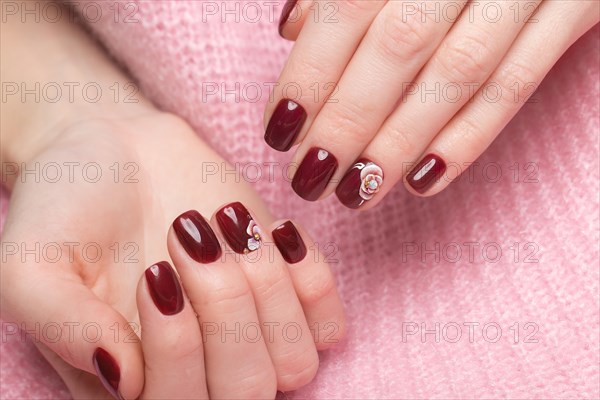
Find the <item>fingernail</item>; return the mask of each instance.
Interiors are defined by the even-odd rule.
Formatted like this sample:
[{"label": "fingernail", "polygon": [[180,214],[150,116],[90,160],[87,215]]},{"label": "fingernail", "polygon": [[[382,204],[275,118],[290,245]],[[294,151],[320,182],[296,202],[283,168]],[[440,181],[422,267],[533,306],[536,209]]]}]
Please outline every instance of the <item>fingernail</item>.
[{"label": "fingernail", "polygon": [[434,154],[429,154],[420,161],[407,176],[407,181],[412,188],[419,193],[423,194],[442,177],[446,170],[446,164],[440,157]]},{"label": "fingernail", "polygon": [[198,211],[190,210],[176,218],[172,224],[176,235],[179,241],[189,256],[197,262],[207,264],[215,261],[221,257],[221,247],[215,234],[208,223]]},{"label": "fingernail", "polygon": [[358,208],[367,201],[371,200],[378,191],[383,183],[383,170],[375,163],[367,159],[359,159],[341,180],[336,189],[336,194],[341,203],[350,208],[354,209]]},{"label": "fingernail", "polygon": [[283,36],[282,32],[285,24],[289,18],[289,17],[297,2],[297,0],[287,0],[282,10],[281,16],[280,17],[279,26],[278,28],[280,36],[284,37]]},{"label": "fingernail", "polygon": [[163,315],[174,315],[182,311],[184,304],[182,290],[177,277],[172,267],[167,262],[163,261],[157,263],[146,269],[145,276],[147,282],[150,295],[156,306]]},{"label": "fingernail", "polygon": [[223,235],[232,249],[236,252],[241,254],[245,254],[258,249],[261,243],[261,231],[246,208],[240,202],[234,202],[220,209],[216,214],[216,218]]},{"label": "fingernail", "polygon": [[301,236],[291,221],[287,221],[273,230],[272,234],[274,242],[287,263],[292,264],[297,263],[303,260],[307,253],[306,246]]},{"label": "fingernail", "polygon": [[264,138],[267,144],[274,149],[282,152],[287,151],[293,146],[295,140],[298,136],[307,117],[304,108],[294,101],[287,99],[282,99],[278,104],[268,124]]},{"label": "fingernail", "polygon": [[98,377],[105,388],[113,397],[119,400],[123,399],[118,391],[120,380],[120,369],[114,358],[105,350],[97,347],[93,355],[93,363]]},{"label": "fingernail", "polygon": [[326,150],[314,147],[309,150],[297,170],[292,182],[292,188],[299,196],[308,201],[314,201],[318,199],[325,190],[331,178],[334,174],[338,165],[337,159],[330,153]]}]

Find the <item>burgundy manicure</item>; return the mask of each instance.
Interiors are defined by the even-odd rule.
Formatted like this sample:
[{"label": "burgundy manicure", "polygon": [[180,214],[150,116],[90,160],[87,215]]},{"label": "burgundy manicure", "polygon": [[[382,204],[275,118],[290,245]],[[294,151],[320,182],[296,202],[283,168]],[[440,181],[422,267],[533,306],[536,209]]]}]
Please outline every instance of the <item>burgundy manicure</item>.
[{"label": "burgundy manicure", "polygon": [[234,202],[220,209],[216,214],[216,219],[223,235],[232,249],[238,253],[243,254],[259,249],[261,242],[261,231],[246,208],[240,202]]},{"label": "burgundy manicure", "polygon": [[163,315],[175,315],[182,311],[184,304],[182,290],[177,277],[172,267],[167,262],[163,261],[157,263],[145,270],[145,277],[147,282],[150,295],[156,306]]},{"label": "burgundy manicure", "polygon": [[287,99],[282,99],[278,104],[268,124],[264,138],[267,144],[274,149],[280,151],[288,151],[293,145],[295,140],[298,136],[307,117],[304,108],[294,101]]},{"label": "burgundy manicure", "polygon": [[367,201],[371,200],[380,189],[383,182],[383,170],[375,163],[367,159],[359,159],[341,180],[336,189],[336,194],[341,203],[350,208],[356,209],[363,205]]},{"label": "burgundy manicure", "polygon": [[288,20],[292,11],[294,8],[297,2],[297,0],[287,0],[282,10],[279,23],[279,33],[283,38],[283,34],[282,34],[285,24]]},{"label": "burgundy manicure", "polygon": [[332,154],[325,150],[316,147],[310,149],[301,163],[292,181],[292,187],[297,194],[304,199],[310,201],[314,201],[318,199],[325,190],[331,178],[334,174],[338,165],[337,159]]},{"label": "burgundy manicure", "polygon": [[221,247],[215,234],[208,223],[199,212],[192,210],[178,216],[172,224],[176,235],[179,241],[190,257],[196,261],[205,264],[213,262],[220,258],[221,254]]},{"label": "burgundy manicure", "polygon": [[105,350],[101,348],[97,348],[93,355],[93,364],[97,374],[101,382],[107,391],[116,399],[121,400],[122,398],[118,390],[120,381],[120,369],[114,358]]},{"label": "burgundy manicure", "polygon": [[419,193],[423,194],[442,177],[446,170],[446,164],[440,157],[434,154],[428,154],[419,162],[407,176],[407,181],[412,188]]},{"label": "burgundy manicure", "polygon": [[297,263],[303,260],[307,253],[307,248],[301,236],[291,221],[287,221],[273,230],[272,234],[274,242],[287,263],[292,264]]}]

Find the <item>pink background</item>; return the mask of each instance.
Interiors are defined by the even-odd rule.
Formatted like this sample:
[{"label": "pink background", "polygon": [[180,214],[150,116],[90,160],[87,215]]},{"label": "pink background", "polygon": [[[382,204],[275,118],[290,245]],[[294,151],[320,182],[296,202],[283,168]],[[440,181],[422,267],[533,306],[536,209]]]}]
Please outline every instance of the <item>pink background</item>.
[{"label": "pink background", "polygon": [[[465,178],[434,198],[424,200],[409,196],[400,185],[374,210],[360,214],[345,209],[333,198],[317,204],[301,201],[281,176],[273,182],[261,181],[254,185],[277,216],[297,218],[320,243],[336,242],[338,263],[333,265],[349,318],[349,338],[336,349],[321,354],[321,370],[312,385],[286,396],[290,398],[599,398],[599,161],[598,157],[600,46],[598,25],[571,48],[550,73],[535,96],[538,102],[526,105],[479,161],[471,179]],[[267,95],[263,82],[275,82],[292,45],[278,37],[276,23],[265,16],[257,23],[221,23],[216,16],[203,23],[202,2],[190,1],[142,2],[136,16],[141,22],[115,24],[108,9],[102,20],[91,26],[117,59],[126,65],[148,96],[162,108],[182,115],[194,126],[199,135],[231,162],[288,162],[290,155],[274,152],[264,144],[262,118]],[[0,399],[69,398],[64,386],[31,344],[4,335],[1,344]],[[236,83],[258,82],[265,91],[259,102],[221,102],[215,95],[202,102],[202,82],[225,82],[230,88]],[[440,245],[440,261],[425,253],[407,254],[413,243],[431,250]],[[439,340],[432,334],[403,335],[403,327],[433,330],[439,323]],[[467,242],[478,242],[473,262],[469,261]],[[482,175],[484,165],[490,177],[500,168],[502,175],[496,183]],[[458,243],[463,255],[454,263],[455,249],[451,243]],[[462,337],[454,343],[457,323],[462,329]],[[468,323],[477,323],[471,343]],[[528,170],[538,182],[524,183]],[[531,251],[538,262],[523,262]],[[481,331],[485,323],[497,324],[487,329],[487,336]],[[494,262],[496,245],[503,254]],[[517,256],[511,248],[515,242],[520,249]],[[3,192],[3,216],[8,195]],[[503,331],[497,342],[495,326]],[[518,322],[519,337],[515,340],[515,326]],[[481,254],[485,244],[490,252]],[[537,169],[526,169],[529,162]],[[515,180],[515,165],[520,174]]]}]

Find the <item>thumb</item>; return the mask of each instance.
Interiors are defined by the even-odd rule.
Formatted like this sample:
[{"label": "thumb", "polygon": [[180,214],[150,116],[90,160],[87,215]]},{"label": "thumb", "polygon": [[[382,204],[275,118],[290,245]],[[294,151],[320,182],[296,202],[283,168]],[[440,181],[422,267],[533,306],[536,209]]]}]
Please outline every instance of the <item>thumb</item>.
[{"label": "thumb", "polygon": [[108,392],[116,398],[133,399],[138,397],[142,390],[144,382],[143,367],[143,357],[138,336],[121,314],[111,306],[98,297],[80,281],[79,277],[67,270],[52,267],[52,271],[39,265],[26,265],[3,255],[3,260],[0,277],[0,294],[2,317],[7,321],[16,323],[38,344],[43,344],[69,364],[83,371],[96,374]]}]

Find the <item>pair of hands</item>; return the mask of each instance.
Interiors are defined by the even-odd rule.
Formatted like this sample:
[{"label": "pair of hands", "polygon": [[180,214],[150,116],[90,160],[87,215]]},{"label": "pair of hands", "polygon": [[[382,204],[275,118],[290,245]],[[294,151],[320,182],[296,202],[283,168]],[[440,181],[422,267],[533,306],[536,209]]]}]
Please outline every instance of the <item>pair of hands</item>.
[{"label": "pair of hands", "polygon": [[291,186],[301,198],[312,201],[323,198],[335,191],[341,203],[351,208],[370,208],[379,203],[398,181],[403,180],[408,191],[421,197],[438,193],[467,169],[488,146],[533,93],[549,70],[572,43],[599,21],[600,3],[596,1],[547,0],[483,1],[422,1],[380,0],[334,1],[288,0],[282,12],[280,34],[296,42],[265,112],[266,142],[276,150],[287,151],[295,144],[299,144],[292,161],[299,165]]},{"label": "pair of hands", "polygon": [[[2,317],[23,327],[70,388],[74,398],[107,398],[107,392],[118,398],[274,398],[277,390],[290,391],[311,382],[319,366],[317,351],[337,343],[344,334],[344,314],[331,271],[323,256],[302,228],[288,221],[275,221],[255,192],[244,183],[224,182],[219,175],[203,176],[201,164],[225,165],[224,161],[198,139],[186,123],[174,116],[153,111],[133,118],[93,120],[78,123],[59,133],[48,133],[55,139],[24,165],[75,165],[73,179],[54,182],[29,174],[21,174],[14,184],[12,199],[3,237]],[[103,178],[96,180],[96,168],[83,173],[80,167],[90,163],[99,166]],[[159,261],[171,259],[177,275],[168,263]]]},{"label": "pair of hands", "polygon": [[[232,252],[207,265],[191,259],[174,232],[164,230],[183,210],[196,209],[207,217],[226,204],[239,201],[250,210],[265,238],[278,225],[249,186],[201,176],[200,162],[223,164],[221,159],[201,143],[186,124],[174,117],[147,110],[135,118],[88,121],[49,136],[52,140],[31,158],[14,157],[27,165],[97,161],[107,178],[93,184],[83,179],[58,184],[18,177],[15,186],[3,237],[2,316],[32,332],[40,349],[67,383],[75,398],[95,398],[108,395],[93,373],[102,377],[108,391],[126,398],[272,396],[275,389],[289,390],[308,382],[316,370],[316,349],[323,348],[343,335],[343,314],[328,268],[313,250],[300,263],[287,265],[272,245],[273,262],[231,260]],[[456,2],[464,12],[455,22],[450,8],[437,20],[420,11],[423,2],[359,1],[316,2],[300,0],[285,9],[280,32],[297,42],[279,81],[273,103],[266,108],[267,143],[282,151],[300,142],[294,161],[300,164],[292,185],[302,197],[313,201],[335,191],[345,206],[369,208],[381,200],[397,180],[404,179],[412,193],[429,195],[439,191],[481,153],[518,109],[561,53],[597,21],[597,2],[536,1],[536,22],[525,23],[532,9],[522,2],[516,23],[514,4],[498,2],[504,17],[491,24],[480,12],[491,1],[474,8],[472,22],[464,17],[470,2]],[[249,323],[238,334],[253,334],[252,327],[276,327],[259,341],[220,341],[220,334],[201,336],[202,327],[212,329],[235,319]],[[181,280],[181,295],[168,296],[167,304],[184,305],[178,313],[165,316],[153,299],[148,277],[177,294],[180,286],[171,269],[153,264],[170,256]],[[299,341],[265,342],[265,337],[283,338],[280,330],[289,322],[318,331],[316,344],[303,332]],[[55,243],[63,251],[59,262],[37,261],[23,249],[55,249]],[[139,167],[135,184],[124,181],[126,164]],[[214,217],[210,223],[224,249],[230,247]],[[99,261],[82,249],[91,243],[104,251]],[[490,102],[494,87],[502,90],[500,101]],[[48,124],[42,113],[35,113],[39,127]],[[141,325],[141,342],[129,322]],[[288,363],[288,354],[302,354],[298,361]],[[118,182],[112,181],[115,164],[120,172]],[[299,97],[282,90],[299,87]],[[469,83],[455,96],[456,83]],[[491,86],[489,93],[470,89]],[[308,249],[311,240],[299,229]],[[154,288],[154,298],[161,298],[160,289]],[[68,258],[75,242],[75,259]],[[112,115],[115,110],[107,109],[99,114]],[[59,326],[60,341],[52,330]],[[65,31],[64,39],[78,34]],[[406,165],[418,164],[411,173]],[[327,18],[334,10],[334,23]]]}]

